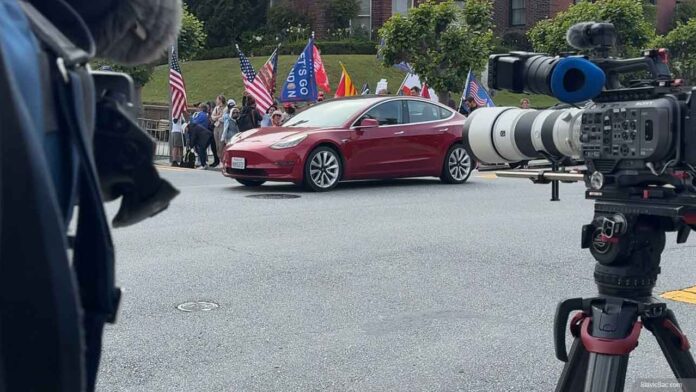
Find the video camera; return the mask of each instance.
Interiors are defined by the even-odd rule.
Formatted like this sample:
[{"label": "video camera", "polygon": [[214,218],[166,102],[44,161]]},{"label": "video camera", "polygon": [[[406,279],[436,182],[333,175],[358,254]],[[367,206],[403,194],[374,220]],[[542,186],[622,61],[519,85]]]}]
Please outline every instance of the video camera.
[{"label": "video camera", "polygon": [[[511,107],[479,108],[470,115],[464,126],[464,143],[474,158],[488,164],[513,163],[542,158],[564,165],[585,163],[587,168],[582,176],[588,188],[586,198],[638,203],[643,211],[663,215],[667,212],[656,210],[658,206],[671,206],[669,216],[676,219],[692,214],[696,206],[696,189],[694,181],[696,174],[696,98],[690,89],[682,86],[682,80],[672,80],[668,65],[668,52],[663,49],[645,50],[642,57],[630,59],[615,59],[608,56],[609,50],[615,41],[616,33],[612,24],[587,22],[575,25],[568,31],[567,40],[576,49],[593,49],[595,56],[570,55],[553,57],[543,54],[520,52],[491,55],[489,61],[489,86],[494,89],[550,95],[565,103],[546,110],[523,109]],[[534,172],[527,177],[533,179],[554,178],[553,174]],[[638,75],[647,77],[632,81],[625,88],[621,78]],[[689,224],[695,225],[694,219],[688,218]]]},{"label": "video camera", "polygon": [[[642,57],[627,59],[610,58],[609,53],[617,38],[613,24],[588,22],[575,25],[567,32],[567,41],[576,49],[593,51],[593,56],[567,55],[553,57],[538,53],[516,52],[489,56],[489,84],[490,88],[554,96],[564,104],[545,110],[498,107],[475,109],[466,120],[463,133],[464,145],[474,158],[483,163],[517,166],[532,159],[547,158],[551,163],[552,171],[524,169],[495,172],[498,176],[530,179],[537,183],[552,183],[552,200],[558,200],[558,182],[585,181],[585,198],[595,200],[594,220],[582,228],[582,248],[588,248],[595,259],[594,279],[599,295],[594,298],[573,298],[562,301],[557,307],[554,324],[555,356],[565,363],[556,391],[622,391],[624,385],[629,354],[637,346],[640,330],[644,325],[655,336],[675,376],[681,381],[696,378],[696,367],[685,335],[681,332],[673,312],[651,295],[657,280],[667,231],[678,231],[677,243],[685,242],[692,229],[696,230],[696,98],[693,88],[685,88],[682,81],[672,79],[668,64],[668,52],[663,49],[644,50]],[[570,330],[575,339],[569,354],[565,346],[565,329],[572,311],[578,311],[570,322]],[[682,390],[696,392],[696,385],[683,383]],[[578,166],[580,170],[566,171],[567,166]]]}]

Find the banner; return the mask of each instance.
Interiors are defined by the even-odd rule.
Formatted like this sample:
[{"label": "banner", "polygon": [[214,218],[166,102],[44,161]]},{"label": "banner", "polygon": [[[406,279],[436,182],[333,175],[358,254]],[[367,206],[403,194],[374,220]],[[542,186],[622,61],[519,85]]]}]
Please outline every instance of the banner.
[{"label": "banner", "polygon": [[315,77],[313,56],[314,52],[314,46],[313,39],[310,39],[307,45],[290,71],[284,83],[280,98],[281,102],[316,102],[318,94]]}]

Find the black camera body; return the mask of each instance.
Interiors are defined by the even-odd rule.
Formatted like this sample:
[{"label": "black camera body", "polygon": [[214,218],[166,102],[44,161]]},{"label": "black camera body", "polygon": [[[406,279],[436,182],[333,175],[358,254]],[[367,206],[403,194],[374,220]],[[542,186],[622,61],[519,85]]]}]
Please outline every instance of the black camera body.
[{"label": "black camera body", "polygon": [[580,141],[582,145],[582,156],[589,166],[590,170],[610,175],[618,170],[643,170],[648,162],[666,163],[676,155],[676,138],[680,133],[680,102],[670,95],[652,100],[597,103],[584,110],[582,115]]}]

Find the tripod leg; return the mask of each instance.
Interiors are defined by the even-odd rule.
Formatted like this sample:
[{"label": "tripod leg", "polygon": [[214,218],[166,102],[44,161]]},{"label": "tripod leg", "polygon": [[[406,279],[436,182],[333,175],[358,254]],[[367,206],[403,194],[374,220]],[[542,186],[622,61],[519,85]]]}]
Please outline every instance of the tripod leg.
[{"label": "tripod leg", "polygon": [[571,351],[572,360],[565,367],[557,388],[557,392],[566,391],[604,392],[622,392],[624,387],[626,372],[630,352],[636,347],[642,325],[637,319],[637,309],[635,305],[619,299],[603,298],[591,306],[591,317],[584,317],[573,334],[576,338]]},{"label": "tripod leg", "polygon": [[622,392],[624,387],[626,372],[629,356],[627,355],[611,355],[590,353],[589,358],[585,392]]},{"label": "tripod leg", "polygon": [[652,332],[661,348],[677,380],[683,381],[682,387],[683,391],[690,392],[696,392],[696,365],[689,349],[690,346],[688,341],[679,328],[674,313],[668,309],[664,318],[645,319],[645,326]]},{"label": "tripod leg", "polygon": [[566,362],[555,390],[557,392],[582,392],[584,389],[585,379],[587,371],[589,356],[589,352],[584,347],[579,337],[574,339],[573,343],[570,350],[568,362]]}]

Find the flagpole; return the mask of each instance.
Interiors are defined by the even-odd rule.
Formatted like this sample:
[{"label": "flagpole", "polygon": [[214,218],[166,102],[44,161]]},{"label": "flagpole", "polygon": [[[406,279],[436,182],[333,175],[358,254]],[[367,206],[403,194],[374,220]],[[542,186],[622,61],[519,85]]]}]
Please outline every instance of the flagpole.
[{"label": "flagpole", "polygon": [[458,112],[461,108],[465,98],[464,94],[470,81],[471,71],[471,67],[467,75],[467,77],[462,93],[460,100],[459,106],[458,106],[457,110]]},{"label": "flagpole", "polygon": [[397,92],[396,91],[396,95],[401,95],[401,93],[403,90],[403,88],[407,79],[408,79],[411,74],[411,72],[410,72],[408,73],[407,73],[405,78],[403,80]]},{"label": "flagpole", "polygon": [[[172,99],[173,98],[172,89],[169,83],[169,74],[167,80],[167,86],[169,95],[168,108],[169,106],[168,115],[168,121],[170,125],[170,132],[172,127],[172,118],[173,114]],[[170,46],[169,51],[169,63],[171,67],[171,63],[175,51],[175,47],[179,48],[178,47],[178,37],[174,44]]]}]

